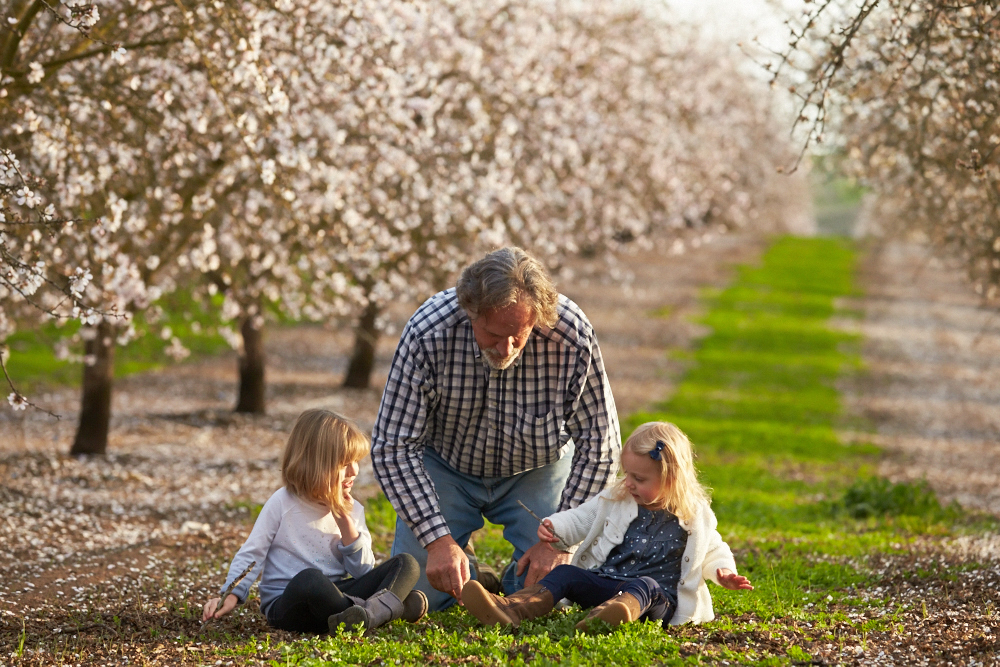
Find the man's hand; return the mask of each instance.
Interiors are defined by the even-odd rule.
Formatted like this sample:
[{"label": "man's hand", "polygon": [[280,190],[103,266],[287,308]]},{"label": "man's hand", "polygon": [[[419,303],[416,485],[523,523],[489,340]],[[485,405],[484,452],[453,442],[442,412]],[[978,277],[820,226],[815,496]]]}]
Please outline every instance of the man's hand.
[{"label": "man's hand", "polygon": [[736,574],[727,568],[719,568],[716,574],[720,585],[725,588],[731,590],[751,590],[754,588],[746,577]]},{"label": "man's hand", "polygon": [[435,589],[450,594],[461,604],[461,591],[465,584],[471,579],[469,561],[467,556],[462,549],[449,534],[434,541],[427,545],[428,555],[426,569],[428,581]]},{"label": "man's hand", "polygon": [[520,576],[526,569],[528,573],[525,582],[526,587],[535,584],[557,566],[561,564],[568,564],[572,558],[570,553],[557,550],[547,543],[539,542],[527,550],[518,561],[517,575]]}]

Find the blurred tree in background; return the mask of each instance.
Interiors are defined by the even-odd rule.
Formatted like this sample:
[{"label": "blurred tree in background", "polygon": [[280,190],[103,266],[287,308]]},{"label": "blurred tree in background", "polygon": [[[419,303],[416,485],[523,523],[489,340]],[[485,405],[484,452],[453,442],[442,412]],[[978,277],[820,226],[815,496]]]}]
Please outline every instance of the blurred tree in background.
[{"label": "blurred tree in background", "polygon": [[[158,299],[181,288],[229,325],[222,330],[240,354],[239,411],[261,413],[266,409],[263,331],[267,319],[355,323],[357,340],[346,384],[367,386],[385,308],[391,301],[421,299],[451,283],[462,266],[486,249],[516,242],[555,266],[577,253],[612,263],[616,252],[631,244],[675,243],[739,228],[777,229],[808,207],[804,183],[775,173],[795,155],[764,83],[742,75],[736,59],[630,4],[603,0],[571,8],[527,0],[483,5],[439,0],[345,2],[297,0],[154,4],[145,0],[114,0],[82,4],[17,0],[0,19],[0,339],[46,319],[83,321],[78,344],[86,345],[81,413],[74,453],[102,453],[107,446],[114,346],[134,338],[133,313],[156,325]],[[162,327],[175,358],[187,353],[179,339]],[[8,376],[13,407],[28,404]]]},{"label": "blurred tree in background", "polygon": [[996,305],[1000,296],[1000,144],[1000,3],[988,0],[923,2],[865,0],[859,3],[829,0],[808,3],[800,16],[791,21],[792,43],[775,72],[775,80],[791,86],[801,101],[799,122],[809,128],[811,141],[831,143],[844,157],[844,169],[874,191],[872,208],[867,215],[876,231],[910,236],[961,259],[976,291],[987,302]]}]

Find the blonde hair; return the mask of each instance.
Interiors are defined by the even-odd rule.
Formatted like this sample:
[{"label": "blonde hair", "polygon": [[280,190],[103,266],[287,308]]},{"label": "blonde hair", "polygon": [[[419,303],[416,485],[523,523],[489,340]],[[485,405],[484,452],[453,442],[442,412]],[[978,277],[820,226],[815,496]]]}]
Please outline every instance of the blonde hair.
[{"label": "blonde hair", "polygon": [[342,513],[348,511],[341,492],[344,469],[348,464],[359,461],[369,452],[369,438],[352,422],[341,416],[327,410],[315,409],[303,412],[298,418],[287,441],[282,457],[281,468],[282,482],[289,492],[301,498],[318,502],[331,508],[333,512]]},{"label": "blonde hair", "polygon": [[[709,491],[699,483],[691,443],[685,434],[673,424],[666,422],[648,422],[636,428],[622,448],[640,456],[647,456],[663,442],[658,461],[649,457],[660,466],[660,493],[651,505],[660,509],[666,509],[681,519],[688,520],[693,518],[700,504],[709,502]],[[623,480],[618,483],[616,495],[620,498],[629,497]]]}]

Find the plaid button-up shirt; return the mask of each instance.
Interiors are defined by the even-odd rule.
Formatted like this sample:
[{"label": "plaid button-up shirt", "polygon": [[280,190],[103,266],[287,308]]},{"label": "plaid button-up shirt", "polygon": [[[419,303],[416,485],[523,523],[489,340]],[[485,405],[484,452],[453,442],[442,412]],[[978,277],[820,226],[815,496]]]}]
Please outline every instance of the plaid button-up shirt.
[{"label": "plaid button-up shirt", "polygon": [[411,317],[396,349],[373,432],[371,457],[376,477],[397,512],[423,546],[450,533],[422,459],[424,447],[431,447],[452,467],[461,473],[484,478],[507,477],[554,462],[574,446],[572,469],[561,497],[560,510],[574,507],[600,492],[613,481],[620,456],[621,438],[616,409],[593,327],[578,306],[560,294],[557,323],[553,328],[535,327],[515,364],[502,372],[491,369],[482,357],[469,318],[457,301],[453,288],[430,297]]}]

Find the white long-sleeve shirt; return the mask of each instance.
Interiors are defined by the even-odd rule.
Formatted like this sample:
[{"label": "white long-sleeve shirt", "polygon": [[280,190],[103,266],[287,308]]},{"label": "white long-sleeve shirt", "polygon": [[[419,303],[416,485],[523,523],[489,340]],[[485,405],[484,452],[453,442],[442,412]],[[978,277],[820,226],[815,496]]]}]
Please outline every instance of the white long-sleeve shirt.
[{"label": "white long-sleeve shirt", "polygon": [[299,498],[282,487],[269,498],[263,507],[247,540],[234,557],[225,583],[220,593],[255,560],[256,565],[249,575],[240,582],[232,592],[243,604],[253,582],[261,575],[260,591],[262,612],[266,614],[269,607],[283,592],[290,580],[301,571],[311,568],[317,568],[334,583],[349,577],[359,577],[373,569],[375,562],[370,533],[366,525],[363,506],[355,499],[352,516],[360,536],[350,545],[343,545],[341,532],[329,508],[314,502]]}]

